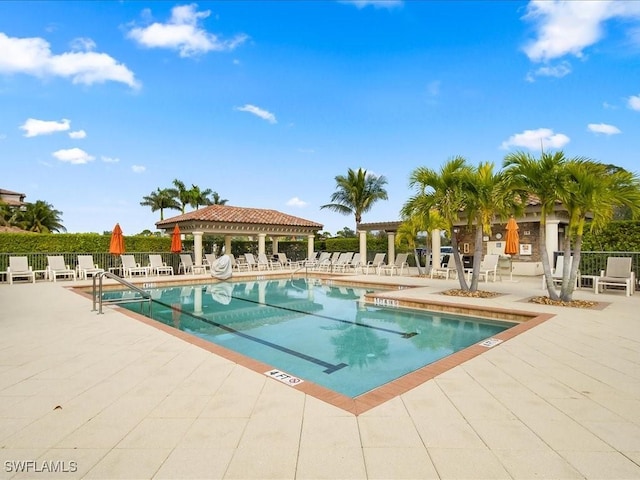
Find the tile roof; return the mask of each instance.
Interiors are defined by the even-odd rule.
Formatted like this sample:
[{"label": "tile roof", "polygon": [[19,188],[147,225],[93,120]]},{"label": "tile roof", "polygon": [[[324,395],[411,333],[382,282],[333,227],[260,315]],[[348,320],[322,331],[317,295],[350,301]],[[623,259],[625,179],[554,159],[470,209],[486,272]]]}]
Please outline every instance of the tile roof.
[{"label": "tile roof", "polygon": [[275,210],[229,206],[227,205],[211,205],[197,210],[163,220],[155,224],[160,228],[164,225],[193,221],[243,224],[288,226],[316,228],[321,229],[323,225],[312,221],[279,212]]}]

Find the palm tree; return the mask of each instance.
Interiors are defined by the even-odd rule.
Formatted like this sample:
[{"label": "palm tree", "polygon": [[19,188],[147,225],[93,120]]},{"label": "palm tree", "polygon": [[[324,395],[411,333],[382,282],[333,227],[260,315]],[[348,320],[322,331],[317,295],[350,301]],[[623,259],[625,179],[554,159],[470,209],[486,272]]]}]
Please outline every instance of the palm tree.
[{"label": "palm tree", "polygon": [[222,199],[218,193],[214,191],[211,195],[211,205],[226,205],[228,201],[227,199]]},{"label": "palm tree", "polygon": [[573,245],[573,260],[570,269],[563,270],[563,279],[560,296],[562,301],[571,301],[580,261],[581,247],[584,230],[588,224],[592,232],[600,231],[612,221],[617,211],[624,209],[634,218],[640,217],[640,180],[638,176],[622,169],[584,158],[573,158],[568,161],[565,167],[568,174],[568,188],[561,192],[560,200],[567,209],[570,218],[568,231],[564,244],[564,258],[570,258]]},{"label": "palm tree", "polygon": [[568,184],[568,173],[565,167],[567,161],[563,152],[547,153],[543,151],[539,160],[528,153],[522,152],[516,152],[507,155],[504,160],[504,167],[503,171],[506,181],[513,188],[536,196],[541,206],[539,245],[544,274],[546,279],[549,298],[553,300],[560,300],[552,280],[549,256],[546,247],[546,222],[548,215],[553,212],[557,201],[561,198],[566,198],[566,192]]},{"label": "palm tree", "polygon": [[159,188],[147,196],[143,196],[143,201],[139,203],[142,206],[150,206],[152,212],[160,210],[160,221],[164,220],[164,209],[171,209],[180,210],[181,206],[175,198],[177,191],[173,189],[161,189]]},{"label": "palm tree", "polygon": [[388,200],[388,194],[384,187],[388,183],[384,176],[376,176],[360,168],[356,171],[349,169],[346,176],[341,175],[335,176],[336,186],[336,190],[331,196],[331,203],[323,205],[319,208],[324,209],[326,208],[345,215],[355,215],[356,231],[358,231],[362,218],[362,214],[368,212],[378,200]]},{"label": "palm tree", "polygon": [[[396,236],[396,244],[399,246],[405,243],[414,251],[414,258],[420,274],[424,273],[421,266],[417,250],[417,246],[420,232],[426,232],[427,236],[426,243],[427,245],[426,258],[430,258],[431,249],[429,246],[429,236],[432,231],[436,229],[445,229],[446,225],[437,211],[432,210],[427,217],[418,212],[410,217],[405,217],[398,229]],[[428,261],[425,267],[428,267]]]},{"label": "palm tree", "polygon": [[184,183],[178,179],[174,179],[173,184],[176,187],[174,191],[175,193],[175,198],[180,205],[181,214],[185,213],[186,206],[191,203],[191,190],[187,189]]},{"label": "palm tree", "polygon": [[39,200],[34,203],[29,203],[25,205],[24,209],[16,212],[15,219],[15,224],[24,230],[41,233],[61,232],[65,232],[66,229],[61,222],[61,218],[62,212],[54,209],[52,205],[44,201]]},{"label": "palm tree", "polygon": [[510,214],[521,211],[525,205],[526,193],[510,188],[502,173],[495,173],[493,163],[487,162],[481,162],[472,172],[465,186],[465,193],[466,199],[465,212],[468,216],[469,225],[475,225],[474,258],[470,291],[476,291],[478,286],[479,271],[483,250],[483,235],[491,235],[492,223],[497,217],[506,218]]},{"label": "palm tree", "polygon": [[201,206],[207,205],[211,205],[212,203],[208,196],[214,192],[210,189],[201,190],[197,185],[192,184],[192,188],[190,190],[190,200],[189,202],[192,207],[197,210]]},{"label": "palm tree", "polygon": [[425,167],[418,167],[410,175],[410,187],[416,189],[417,193],[409,198],[403,206],[401,212],[404,217],[421,216],[429,218],[432,212],[436,212],[442,217],[446,230],[452,241],[453,253],[461,289],[468,290],[468,286],[465,278],[463,265],[459,253],[457,236],[453,235],[454,227],[466,205],[466,192],[472,172],[464,157],[457,156],[448,160],[441,168],[439,172]]}]

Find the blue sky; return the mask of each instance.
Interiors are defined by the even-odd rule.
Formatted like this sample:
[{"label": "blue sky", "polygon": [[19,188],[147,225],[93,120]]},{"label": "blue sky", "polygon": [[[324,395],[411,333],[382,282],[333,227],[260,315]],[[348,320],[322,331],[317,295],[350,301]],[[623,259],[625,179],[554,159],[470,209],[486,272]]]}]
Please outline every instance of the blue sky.
[{"label": "blue sky", "polygon": [[126,236],[154,227],[160,213],[138,205],[144,196],[176,179],[218,192],[230,205],[273,209],[321,223],[332,233],[355,224],[353,218],[322,209],[335,189],[335,176],[360,167],[387,178],[389,197],[363,216],[363,222],[398,220],[400,207],[412,193],[407,184],[410,173],[419,166],[437,169],[451,156],[462,155],[473,164],[490,160],[499,168],[507,152],[563,149],[567,156],[586,156],[638,172],[640,144],[640,2],[390,1],[341,1],[98,2],[0,1],[0,188],[25,193],[28,201],[44,200],[63,212],[62,220],[69,232],[104,232],[119,221]]}]

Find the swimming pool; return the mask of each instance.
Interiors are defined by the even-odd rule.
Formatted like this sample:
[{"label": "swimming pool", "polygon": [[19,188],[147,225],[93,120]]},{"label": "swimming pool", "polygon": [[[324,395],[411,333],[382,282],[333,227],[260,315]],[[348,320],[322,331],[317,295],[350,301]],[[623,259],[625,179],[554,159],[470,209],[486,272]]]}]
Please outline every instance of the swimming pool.
[{"label": "swimming pool", "polygon": [[[294,279],[281,279],[180,286],[148,289],[154,300],[150,316],[148,309],[137,303],[122,305],[127,309],[145,314],[153,319],[264,363],[293,379],[312,382],[351,398],[356,397],[510,328],[514,323],[493,320],[475,319],[465,316],[367,304],[361,298],[373,289],[328,285],[316,280]],[[105,299],[120,298],[129,292],[106,292]]]}]

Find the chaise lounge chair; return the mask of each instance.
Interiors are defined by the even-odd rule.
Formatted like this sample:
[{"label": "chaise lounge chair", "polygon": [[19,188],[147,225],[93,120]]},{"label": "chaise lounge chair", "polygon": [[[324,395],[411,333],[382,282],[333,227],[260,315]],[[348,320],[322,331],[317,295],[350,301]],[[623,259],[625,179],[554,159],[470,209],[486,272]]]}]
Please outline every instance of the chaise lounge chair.
[{"label": "chaise lounge chair", "polygon": [[369,268],[373,268],[376,274],[378,272],[382,265],[383,267],[386,256],[386,253],[376,253],[373,260],[368,262],[364,267],[364,272],[367,276],[369,273]]},{"label": "chaise lounge chair", "polygon": [[104,272],[104,269],[98,267],[98,266],[94,261],[92,255],[78,255],[77,257],[78,261],[76,269],[77,267],[78,279],[86,279],[91,276]]},{"label": "chaise lounge chair", "polygon": [[76,271],[65,264],[64,257],[60,255],[55,256],[47,256],[48,265],[47,266],[47,277],[52,281],[56,282],[58,277],[68,278],[73,280],[77,279]]},{"label": "chaise lounge chair", "polygon": [[407,261],[408,255],[407,253],[401,253],[397,255],[393,264],[386,265],[382,265],[378,270],[378,274],[387,273],[392,276],[395,273],[399,275],[403,275],[406,266],[407,274],[409,270],[409,266]]},{"label": "chaise lounge chair", "polygon": [[149,270],[150,274],[162,275],[163,274],[174,275],[173,267],[168,265],[162,260],[162,256],[159,254],[149,254]]},{"label": "chaise lounge chair", "polygon": [[124,254],[121,257],[123,275],[126,277],[132,277],[135,275],[141,275],[148,276],[148,267],[144,267],[137,263],[135,259],[134,255]]},{"label": "chaise lounge chair", "polygon": [[20,257],[9,257],[9,265],[7,269],[7,273],[9,284],[13,284],[14,278],[22,278],[31,279],[31,283],[35,283],[35,273],[30,265],[28,265],[28,259],[25,255]]},{"label": "chaise lounge chair", "polygon": [[607,257],[606,271],[601,271],[600,276],[595,278],[594,283],[594,289],[596,294],[600,293],[608,286],[625,287],[626,296],[633,294],[635,290],[635,275],[632,269],[632,257]]},{"label": "chaise lounge chair", "polygon": [[[484,256],[481,262],[479,270],[479,280],[485,279],[485,283],[488,283],[490,277],[493,276],[493,281],[495,283],[498,272],[499,255],[495,254],[488,254]],[[467,269],[468,278],[469,282],[473,273],[473,269]]]}]

